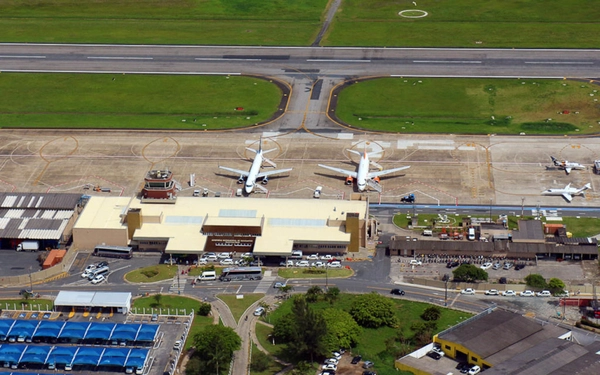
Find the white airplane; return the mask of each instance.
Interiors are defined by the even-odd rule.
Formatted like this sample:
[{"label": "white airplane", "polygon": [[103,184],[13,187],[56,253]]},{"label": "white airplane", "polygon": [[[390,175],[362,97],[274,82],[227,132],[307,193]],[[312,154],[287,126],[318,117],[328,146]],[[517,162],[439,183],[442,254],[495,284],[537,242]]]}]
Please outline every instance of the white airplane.
[{"label": "white airplane", "polygon": [[561,169],[565,169],[566,174],[570,174],[571,170],[584,170],[587,168],[583,165],[575,162],[570,162],[566,160],[559,160],[551,155],[551,158],[555,166]]},{"label": "white airplane", "polygon": [[410,166],[401,167],[387,170],[383,170],[371,172],[369,169],[371,164],[375,164],[380,168],[382,168],[376,164],[369,161],[369,156],[382,153],[378,151],[368,153],[366,150],[362,153],[358,151],[348,149],[347,151],[360,156],[360,159],[357,171],[350,171],[343,169],[320,164],[318,166],[348,176],[347,181],[348,185],[352,183],[352,179],[356,179],[358,190],[361,192],[365,190],[368,185],[381,193],[381,188],[379,184],[379,177],[410,168]]},{"label": "white airplane", "polygon": [[570,182],[565,188],[559,189],[549,189],[542,192],[543,195],[548,195],[561,196],[570,203],[575,195],[580,195],[585,196],[584,191],[591,188],[591,184],[589,182],[581,188],[572,188]]},{"label": "white airplane", "polygon": [[251,194],[255,185],[265,192],[268,190],[258,184],[257,186],[256,180],[262,178],[261,182],[263,185],[267,185],[269,176],[286,172],[291,171],[292,168],[261,172],[263,161],[275,168],[276,164],[263,156],[263,155],[278,149],[276,148],[264,151],[262,149],[262,137],[261,137],[258,151],[250,148],[245,149],[256,154],[249,171],[244,171],[232,168],[221,166],[218,167],[220,168],[240,175],[238,182],[240,184],[245,183],[244,189],[247,194]]}]

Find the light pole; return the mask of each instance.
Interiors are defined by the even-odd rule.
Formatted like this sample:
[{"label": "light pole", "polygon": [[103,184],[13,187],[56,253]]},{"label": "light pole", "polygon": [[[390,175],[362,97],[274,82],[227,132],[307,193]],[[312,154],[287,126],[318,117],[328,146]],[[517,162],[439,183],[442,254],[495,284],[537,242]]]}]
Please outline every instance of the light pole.
[{"label": "light pole", "polygon": [[490,198],[490,208],[489,213],[490,211],[489,218],[490,224],[492,221],[492,204],[493,200],[494,199]]},{"label": "light pole", "polygon": [[525,197],[522,197],[521,199],[522,203],[521,212],[521,218],[523,218],[524,214],[524,205]]},{"label": "light pole", "polygon": [[180,284],[180,271],[178,266],[177,268],[177,277],[178,295],[182,294],[181,293]]},{"label": "light pole", "polygon": [[447,306],[447,295],[448,287],[447,287],[449,279],[449,274],[444,274],[442,281],[443,280],[445,284],[445,293],[444,306]]},{"label": "light pole", "polygon": [[328,273],[329,263],[326,263],[325,267],[326,269],[326,289],[328,292]]},{"label": "light pole", "polygon": [[29,271],[30,287],[30,291],[33,296],[33,292],[32,275],[32,266],[30,266],[29,269],[30,273]]}]

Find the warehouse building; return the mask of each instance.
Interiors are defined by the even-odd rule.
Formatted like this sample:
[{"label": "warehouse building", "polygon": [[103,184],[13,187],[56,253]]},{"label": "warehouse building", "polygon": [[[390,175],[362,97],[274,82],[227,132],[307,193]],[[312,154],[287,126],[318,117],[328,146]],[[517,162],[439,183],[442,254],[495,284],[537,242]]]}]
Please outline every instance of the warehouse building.
[{"label": "warehouse building", "polygon": [[376,232],[368,227],[368,202],[364,200],[341,201],[336,200],[264,199],[179,197],[175,201],[147,203],[138,198],[94,196],[90,199],[75,226],[73,236],[73,245],[79,249],[92,249],[99,244],[133,247],[137,251],[158,251],[170,254],[199,254],[203,252],[250,252],[262,256],[289,256],[293,250],[301,250],[305,253],[335,254],[358,251],[360,247],[366,246],[367,233]]}]

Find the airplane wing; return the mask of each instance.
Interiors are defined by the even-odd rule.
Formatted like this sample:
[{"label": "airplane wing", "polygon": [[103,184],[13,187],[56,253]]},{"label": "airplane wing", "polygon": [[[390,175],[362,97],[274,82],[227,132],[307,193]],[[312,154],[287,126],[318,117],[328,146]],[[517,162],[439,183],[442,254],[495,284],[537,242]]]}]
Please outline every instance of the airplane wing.
[{"label": "airplane wing", "polygon": [[570,173],[572,169],[571,167],[565,167],[564,169],[566,173],[566,174],[570,174]]},{"label": "airplane wing", "polygon": [[278,174],[290,171],[293,169],[291,168],[287,169],[273,170],[269,171],[261,172],[257,174],[257,178],[267,177],[276,174]]},{"label": "airplane wing", "polygon": [[391,169],[386,170],[371,172],[369,172],[369,177],[371,178],[378,177],[390,174],[403,170],[410,168],[410,166],[404,166],[406,167],[402,167]]},{"label": "airplane wing", "polygon": [[354,177],[352,178],[357,178],[357,172],[355,171],[350,171],[342,169],[320,164],[318,164],[318,166],[344,175]]},{"label": "airplane wing", "polygon": [[244,171],[232,168],[221,166],[218,167],[221,169],[223,169],[240,175],[245,177],[248,176],[249,172],[248,171]]},{"label": "airplane wing", "polygon": [[570,194],[566,193],[563,193],[562,195],[564,198],[565,199],[569,202],[571,202],[573,198]]}]

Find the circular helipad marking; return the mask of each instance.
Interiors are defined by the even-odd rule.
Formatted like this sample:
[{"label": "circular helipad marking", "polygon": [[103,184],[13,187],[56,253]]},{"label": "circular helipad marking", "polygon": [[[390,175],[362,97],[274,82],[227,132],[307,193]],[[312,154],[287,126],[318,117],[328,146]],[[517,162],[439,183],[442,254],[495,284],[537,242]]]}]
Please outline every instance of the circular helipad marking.
[{"label": "circular helipad marking", "polygon": [[408,18],[422,18],[428,16],[428,12],[421,10],[411,9],[413,10],[405,10],[401,11],[398,13],[401,17]]}]

